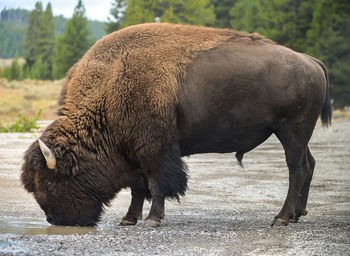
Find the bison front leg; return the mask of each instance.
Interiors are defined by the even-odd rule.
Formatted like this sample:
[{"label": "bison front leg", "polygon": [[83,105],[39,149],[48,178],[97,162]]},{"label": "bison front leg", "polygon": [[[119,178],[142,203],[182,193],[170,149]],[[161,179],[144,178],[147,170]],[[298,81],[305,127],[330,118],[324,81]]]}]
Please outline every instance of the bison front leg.
[{"label": "bison front leg", "polygon": [[165,198],[164,193],[161,192],[157,183],[154,179],[151,178],[149,182],[149,188],[151,192],[152,198],[152,203],[150,211],[148,216],[146,220],[149,226],[156,227],[160,225],[162,219],[166,218],[165,217],[164,208],[164,204]]},{"label": "bison front leg", "polygon": [[142,219],[142,215],[143,205],[145,198],[144,192],[142,190],[134,188],[131,188],[131,194],[132,196],[131,203],[128,210],[127,214],[123,217],[121,222],[120,225],[125,225],[123,226],[130,225],[136,225],[137,221],[141,219]]},{"label": "bison front leg", "polygon": [[176,198],[178,201],[180,194],[182,197],[185,193],[187,186],[187,178],[186,167],[184,163],[181,159],[181,154],[180,149],[177,143],[173,144],[173,145],[165,147],[158,160],[157,167],[150,172],[149,177],[149,188],[152,198],[152,203],[149,215],[146,219],[150,226],[159,226],[161,221],[165,216],[164,211],[164,198]]}]

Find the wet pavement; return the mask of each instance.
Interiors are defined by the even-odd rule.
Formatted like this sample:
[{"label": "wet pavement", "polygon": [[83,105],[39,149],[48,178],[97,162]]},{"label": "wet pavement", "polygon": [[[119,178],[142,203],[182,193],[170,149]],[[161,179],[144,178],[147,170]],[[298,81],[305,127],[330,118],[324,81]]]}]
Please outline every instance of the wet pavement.
[{"label": "wet pavement", "polygon": [[[284,151],[274,136],[254,150],[246,154],[243,159],[244,169],[237,165],[234,154],[211,154],[195,155],[184,159],[188,165],[190,178],[188,192],[179,205],[176,201],[166,201],[166,218],[158,229],[145,226],[143,220],[133,227],[122,227],[118,225],[122,217],[126,213],[130,198],[130,191],[125,190],[118,194],[111,206],[106,211],[97,227],[90,228],[50,226],[45,220],[44,214],[31,195],[21,187],[19,180],[23,154],[27,147],[37,138],[39,134],[0,134],[0,255],[36,255],[40,254],[61,255],[221,255],[350,255],[350,120],[337,121],[328,129],[317,126],[310,144],[310,149],[316,160],[316,167],[311,187],[308,208],[309,214],[301,219],[298,223],[281,226],[270,227],[270,223],[282,206],[288,189],[288,173],[284,159]],[[150,207],[146,202],[144,210],[144,218]]]}]

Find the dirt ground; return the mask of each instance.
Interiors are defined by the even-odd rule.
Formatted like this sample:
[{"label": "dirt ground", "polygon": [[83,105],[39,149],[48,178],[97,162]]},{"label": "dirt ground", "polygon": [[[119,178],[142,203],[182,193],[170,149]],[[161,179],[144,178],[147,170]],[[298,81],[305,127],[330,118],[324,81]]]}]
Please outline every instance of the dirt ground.
[{"label": "dirt ground", "polygon": [[27,79],[20,81],[13,81],[9,82],[4,78],[0,78],[0,126],[12,123],[17,120],[19,116],[23,115],[27,117],[31,117],[37,113],[42,108],[42,114],[41,118],[44,120],[53,120],[57,118],[57,114],[56,114],[58,107],[57,100],[60,94],[63,82],[63,80],[57,80],[53,81],[31,80]]},{"label": "dirt ground", "polygon": [[[251,152],[245,155],[243,160],[244,168],[239,167],[233,154],[211,154],[195,155],[185,159],[189,169],[190,180],[187,194],[179,204],[175,201],[166,201],[166,217],[160,228],[148,228],[141,220],[136,226],[124,227],[118,225],[129,204],[130,191],[126,190],[121,192],[106,211],[99,225],[94,228],[79,228],[50,226],[45,220],[44,214],[31,195],[20,186],[19,179],[23,153],[30,144],[37,138],[38,134],[0,134],[0,255],[155,255],[350,255],[350,120],[336,121],[329,129],[324,129],[318,125],[310,143],[311,150],[316,160],[316,167],[310,193],[308,208],[310,214],[300,219],[299,223],[270,227],[270,223],[282,206],[288,189],[288,174],[282,148],[277,139],[273,137]],[[150,207],[147,202],[144,211],[145,217]]]}]

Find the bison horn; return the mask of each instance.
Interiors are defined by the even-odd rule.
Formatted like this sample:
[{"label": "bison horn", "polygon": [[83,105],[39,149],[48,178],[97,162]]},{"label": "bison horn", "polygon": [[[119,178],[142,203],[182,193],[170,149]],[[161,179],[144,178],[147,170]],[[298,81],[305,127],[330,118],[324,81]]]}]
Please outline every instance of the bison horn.
[{"label": "bison horn", "polygon": [[53,170],[55,169],[56,163],[56,159],[54,155],[50,149],[49,149],[47,145],[39,139],[39,145],[42,153],[46,161],[48,169]]}]

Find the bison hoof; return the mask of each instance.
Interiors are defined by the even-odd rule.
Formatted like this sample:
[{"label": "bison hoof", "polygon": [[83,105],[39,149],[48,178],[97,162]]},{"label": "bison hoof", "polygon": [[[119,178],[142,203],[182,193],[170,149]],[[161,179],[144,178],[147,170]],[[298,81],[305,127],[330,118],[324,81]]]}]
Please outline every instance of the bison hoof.
[{"label": "bison hoof", "polygon": [[302,216],[306,216],[308,213],[308,211],[306,210],[303,210],[299,211],[295,211],[297,212],[296,216],[298,217]]},{"label": "bison hoof", "polygon": [[281,218],[275,217],[271,224],[271,226],[275,226],[273,225],[280,226],[287,226],[289,224],[289,220],[286,220]]},{"label": "bison hoof", "polygon": [[289,219],[289,222],[292,223],[296,223],[300,220],[299,219],[298,217],[296,217]]},{"label": "bison hoof", "polygon": [[137,219],[129,220],[131,219],[123,218],[121,222],[120,221],[120,225],[124,226],[135,225],[137,224]]},{"label": "bison hoof", "polygon": [[150,219],[146,219],[145,224],[147,225],[145,226],[152,227],[159,227],[161,222],[159,221]]},{"label": "bison hoof", "polygon": [[126,220],[123,219],[120,223],[121,226],[125,226],[136,225],[137,222],[134,222]]}]

